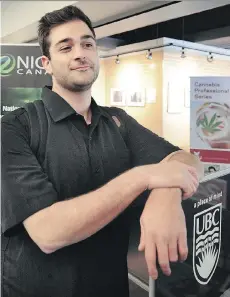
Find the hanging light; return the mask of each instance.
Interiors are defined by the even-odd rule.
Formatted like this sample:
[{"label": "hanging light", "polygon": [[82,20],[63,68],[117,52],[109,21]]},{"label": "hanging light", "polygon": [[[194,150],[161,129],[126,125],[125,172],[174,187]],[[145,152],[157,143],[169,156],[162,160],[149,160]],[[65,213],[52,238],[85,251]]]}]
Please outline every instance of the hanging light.
[{"label": "hanging light", "polygon": [[146,58],[150,60],[152,60],[152,53],[149,48],[148,51],[146,55]]},{"label": "hanging light", "polygon": [[185,50],[183,46],[181,53],[181,58],[186,58]]},{"label": "hanging light", "polygon": [[120,62],[119,55],[117,55],[115,62],[116,64],[120,64]]},{"label": "hanging light", "polygon": [[213,62],[214,58],[211,52],[210,52],[208,56],[207,57],[207,61],[209,62]]}]

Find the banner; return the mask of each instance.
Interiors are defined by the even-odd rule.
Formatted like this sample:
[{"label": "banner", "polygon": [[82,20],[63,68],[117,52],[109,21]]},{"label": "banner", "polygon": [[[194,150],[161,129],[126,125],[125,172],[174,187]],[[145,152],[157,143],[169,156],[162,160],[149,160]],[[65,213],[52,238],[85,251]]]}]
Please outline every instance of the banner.
[{"label": "banner", "polygon": [[7,113],[25,105],[26,103],[31,102],[40,98],[42,88],[46,85],[51,85],[51,77],[46,72],[42,66],[41,59],[41,52],[38,45],[28,44],[21,44],[19,45],[1,45],[1,66],[0,70],[1,80],[1,116]]},{"label": "banner", "polygon": [[230,167],[230,77],[220,77],[191,77],[191,101],[190,124],[191,129],[190,140],[190,151],[194,154],[198,155],[205,166],[205,174],[224,169]]}]

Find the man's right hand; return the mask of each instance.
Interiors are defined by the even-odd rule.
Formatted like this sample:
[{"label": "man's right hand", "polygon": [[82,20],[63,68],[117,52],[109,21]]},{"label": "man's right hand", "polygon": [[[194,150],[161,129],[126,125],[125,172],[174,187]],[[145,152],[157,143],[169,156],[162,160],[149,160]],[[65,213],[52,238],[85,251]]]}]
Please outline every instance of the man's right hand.
[{"label": "man's right hand", "polygon": [[168,162],[164,162],[156,164],[146,165],[138,167],[142,176],[145,180],[146,186],[149,190],[156,188],[180,188],[184,191],[183,198],[187,198],[192,196],[196,191],[199,185],[198,176],[195,168],[178,161],[172,161]]}]

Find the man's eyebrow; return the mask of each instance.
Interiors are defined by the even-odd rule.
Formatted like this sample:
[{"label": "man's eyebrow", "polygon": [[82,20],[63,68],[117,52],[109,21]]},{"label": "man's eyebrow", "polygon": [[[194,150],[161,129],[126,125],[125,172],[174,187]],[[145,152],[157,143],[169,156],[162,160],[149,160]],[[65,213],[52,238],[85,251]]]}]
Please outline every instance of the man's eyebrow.
[{"label": "man's eyebrow", "polygon": [[91,39],[90,38],[94,40],[96,43],[96,39],[91,35],[88,34],[81,36],[81,40],[87,39]]},{"label": "man's eyebrow", "polygon": [[55,48],[56,47],[62,43],[66,43],[72,40],[73,39],[68,37],[66,38],[65,38],[59,41],[55,44]]},{"label": "man's eyebrow", "polygon": [[[55,44],[55,48],[56,47],[63,43],[68,43],[66,42],[72,41],[72,38],[68,37],[66,38],[65,38],[59,41]],[[82,35],[80,38],[81,40],[90,39],[90,38],[94,40],[96,43],[96,39],[91,35],[85,34],[87,35]]]}]

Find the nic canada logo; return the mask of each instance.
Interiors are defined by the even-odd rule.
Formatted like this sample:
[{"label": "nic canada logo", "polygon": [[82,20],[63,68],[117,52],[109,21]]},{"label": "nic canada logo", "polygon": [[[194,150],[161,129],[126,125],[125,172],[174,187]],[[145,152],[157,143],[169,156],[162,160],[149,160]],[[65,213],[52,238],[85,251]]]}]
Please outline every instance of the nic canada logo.
[{"label": "nic canada logo", "polygon": [[28,56],[28,55],[23,57],[19,56],[14,57],[14,56],[10,54],[6,54],[0,57],[1,64],[0,73],[1,77],[9,76],[14,73],[18,75],[45,75],[47,74],[45,70],[42,65],[41,59],[42,57],[41,56],[37,57],[33,56]]},{"label": "nic canada logo", "polygon": [[11,75],[12,71],[15,69],[16,64],[16,60],[14,56],[9,54],[7,54],[5,55],[0,57],[0,75],[3,76],[7,76]]},{"label": "nic canada logo", "polygon": [[219,257],[221,244],[221,226],[222,208],[222,204],[220,203],[216,205],[196,214],[194,217],[193,247],[193,268],[194,274],[196,279],[199,283],[204,285],[208,283],[213,275],[217,265]]}]

